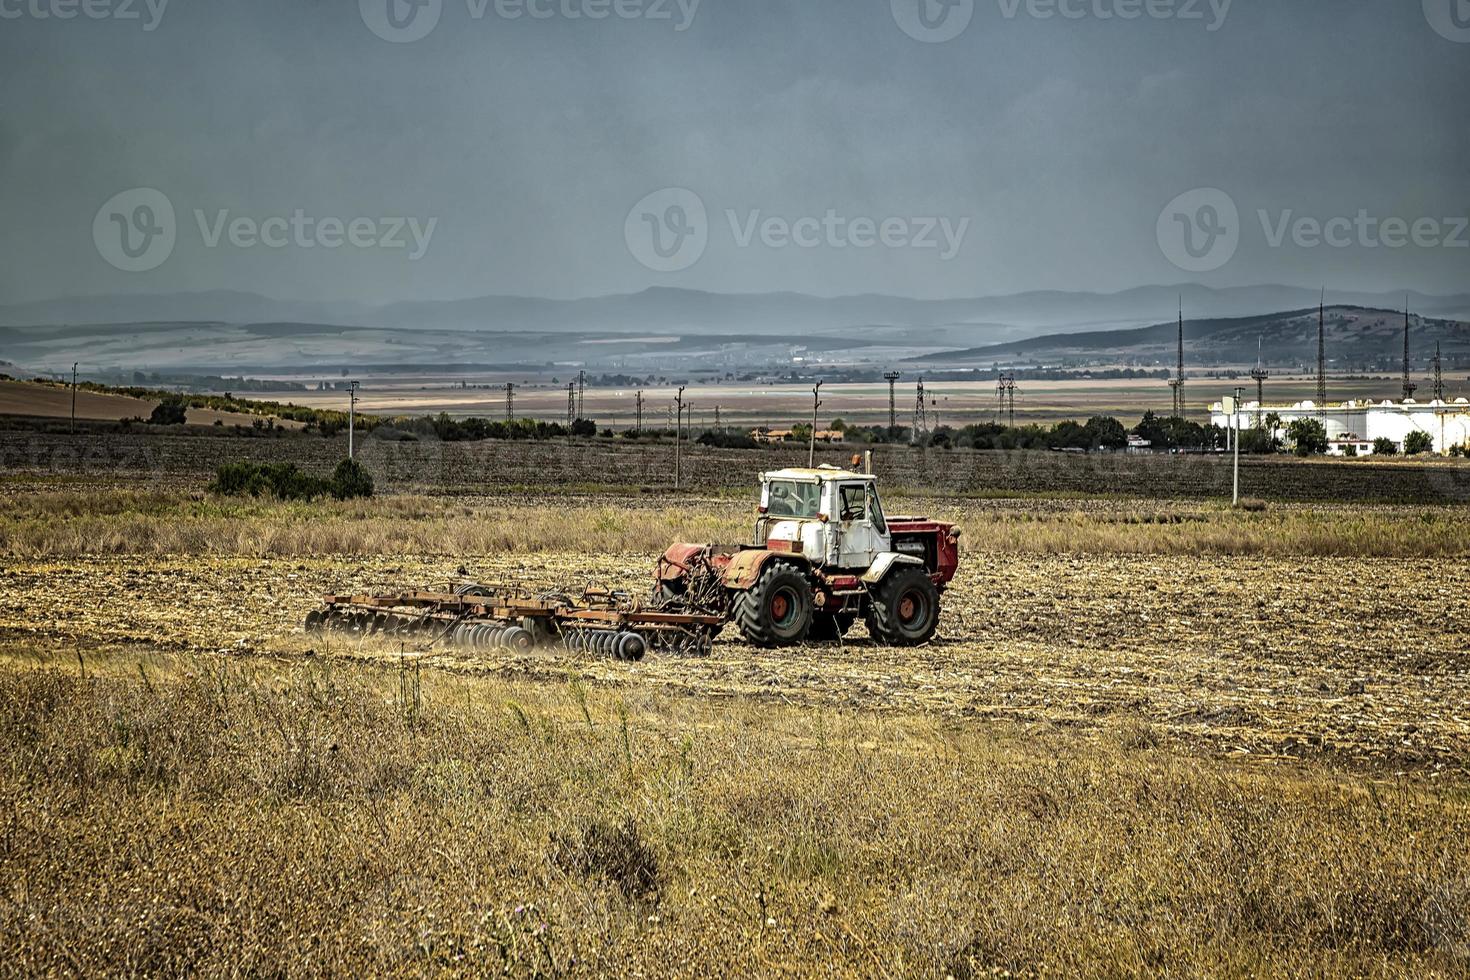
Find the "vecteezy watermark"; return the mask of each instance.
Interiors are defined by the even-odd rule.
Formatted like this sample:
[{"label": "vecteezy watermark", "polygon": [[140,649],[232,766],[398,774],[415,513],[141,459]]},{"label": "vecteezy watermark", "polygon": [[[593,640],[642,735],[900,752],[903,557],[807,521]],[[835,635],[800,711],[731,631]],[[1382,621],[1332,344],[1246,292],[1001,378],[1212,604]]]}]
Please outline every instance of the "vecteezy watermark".
[{"label": "vecteezy watermark", "polygon": [[[238,249],[266,248],[337,249],[345,246],[357,249],[405,250],[410,261],[417,261],[427,253],[439,218],[395,217],[358,217],[312,216],[299,207],[287,215],[252,216],[232,214],[229,208],[207,211],[196,207],[192,212],[203,247],[213,249],[225,245]],[[180,232],[173,204],[165,194],[153,188],[134,188],[115,195],[100,208],[93,221],[93,238],[100,256],[114,267],[127,272],[146,272],[160,267],[173,253]]]},{"label": "vecteezy watermark", "polygon": [[[1460,249],[1470,248],[1470,216],[1404,218],[1376,216],[1361,208],[1356,214],[1321,217],[1297,214],[1293,209],[1278,210],[1256,209],[1265,244],[1272,249],[1288,245],[1306,249],[1325,246],[1331,248],[1397,249],[1406,247]],[[1156,231],[1161,251],[1176,267],[1193,273],[1218,270],[1231,260],[1242,241],[1243,230],[1236,203],[1226,192],[1215,188],[1201,188],[1181,194],[1168,204],[1159,215]]]},{"label": "vecteezy watermark", "polygon": [[[682,33],[691,27],[702,0],[464,0],[469,20],[480,21],[492,14],[501,20],[585,20],[598,21],[610,18],[671,23],[674,31]],[[444,12],[444,0],[359,0],[359,10],[364,23],[372,33],[384,40],[395,43],[410,43],[424,38],[436,28]]]},{"label": "vecteezy watermark", "polygon": [[1470,43],[1470,0],[1422,0],[1423,11],[1427,21],[1436,32],[1448,40],[1459,43]]},{"label": "vecteezy watermark", "polygon": [[18,20],[22,19],[67,21],[80,17],[91,20],[138,21],[145,32],[151,32],[157,29],[169,4],[169,0],[0,0],[0,20]]},{"label": "vecteezy watermark", "polygon": [[1156,232],[1158,243],[1163,253],[1174,265],[1186,271],[1199,273],[1216,270],[1230,261],[1239,246],[1241,235],[1238,210],[1232,198],[1224,191],[1214,188],[1200,188],[1183,193],[1166,205],[1157,219]]},{"label": "vecteezy watermark", "polygon": [[[995,0],[1001,17],[1009,22],[1023,15],[1036,20],[1111,20],[1128,21],[1144,19],[1203,23],[1207,31],[1213,33],[1223,27],[1234,0]],[[939,43],[951,40],[964,32],[971,22],[975,11],[975,0],[890,0],[891,12],[900,29],[917,41]]]},{"label": "vecteezy watermark", "polygon": [[929,43],[942,43],[953,39],[963,33],[969,25],[974,13],[974,0],[889,0],[893,18],[903,32],[918,41]]},{"label": "vecteezy watermark", "polygon": [[[726,209],[723,213],[734,246],[745,249],[757,244],[770,249],[800,248],[863,249],[873,248],[935,250],[940,261],[949,261],[959,254],[972,219],[965,217],[956,220],[943,216],[887,217],[851,216],[829,208],[821,215],[795,216],[767,215],[761,209]],[[684,188],[667,188],[645,196],[628,213],[624,226],[625,243],[635,260],[656,272],[675,272],[690,268],[701,258],[710,241],[711,227],[704,201],[695,193]]]}]

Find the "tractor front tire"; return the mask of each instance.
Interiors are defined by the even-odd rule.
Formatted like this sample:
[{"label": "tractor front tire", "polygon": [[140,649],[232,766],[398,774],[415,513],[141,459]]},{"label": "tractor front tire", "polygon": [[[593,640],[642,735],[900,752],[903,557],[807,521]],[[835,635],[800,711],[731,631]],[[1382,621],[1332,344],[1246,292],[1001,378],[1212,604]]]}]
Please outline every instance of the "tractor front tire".
[{"label": "tractor front tire", "polygon": [[803,642],[810,632],[813,619],[813,595],[810,582],[801,571],[784,562],[769,562],[750,589],[734,593],[733,601],[733,619],[747,642],[755,646],[769,648],[789,646]]},{"label": "tractor front tire", "polygon": [[929,641],[937,630],[940,607],[940,596],[937,588],[927,572],[920,568],[910,567],[894,570],[872,590],[866,616],[866,623],[869,633],[876,642],[889,646],[917,646]]}]

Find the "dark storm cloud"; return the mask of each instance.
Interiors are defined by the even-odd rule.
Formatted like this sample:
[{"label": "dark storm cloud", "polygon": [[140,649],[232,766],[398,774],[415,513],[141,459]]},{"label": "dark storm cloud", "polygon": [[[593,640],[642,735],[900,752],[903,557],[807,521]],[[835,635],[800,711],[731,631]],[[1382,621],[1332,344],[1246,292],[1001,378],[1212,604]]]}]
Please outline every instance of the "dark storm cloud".
[{"label": "dark storm cloud", "polygon": [[[1108,289],[1191,278],[1218,285],[1277,281],[1369,289],[1463,290],[1470,249],[1455,246],[1452,219],[1470,213],[1465,98],[1470,46],[1416,3],[1115,0],[950,0],[806,0],[447,0],[386,15],[386,3],[0,0],[0,178],[4,199],[0,302],[89,293],[235,288],[286,297],[382,301],[507,293],[577,296],[669,285],[719,290],[970,295],[1035,288]],[[1159,240],[1160,212],[1173,198],[1198,187],[1223,190],[1239,214],[1230,260],[1195,274],[1173,261]],[[107,256],[96,238],[130,233],[139,252],[163,218],[129,198],[99,216],[103,203],[130,188],[156,188],[174,210],[174,241],[163,262]],[[680,210],[629,214],[637,201],[666,188],[687,188],[704,209],[701,237],[674,254]],[[1354,218],[1349,236],[1313,244],[1312,226]],[[639,232],[664,231],[664,265],[640,253]],[[1395,220],[1439,228],[1393,248]],[[438,19],[417,41],[389,37],[429,13]],[[940,44],[914,39],[951,30],[967,12],[964,30]]]}]

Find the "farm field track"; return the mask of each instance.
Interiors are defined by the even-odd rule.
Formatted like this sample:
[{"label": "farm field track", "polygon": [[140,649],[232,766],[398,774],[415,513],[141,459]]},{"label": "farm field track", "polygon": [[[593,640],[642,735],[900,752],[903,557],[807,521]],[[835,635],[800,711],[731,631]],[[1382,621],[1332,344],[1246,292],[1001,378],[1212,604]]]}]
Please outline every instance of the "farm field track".
[{"label": "farm field track", "polygon": [[846,643],[772,652],[749,649],[727,630],[709,658],[654,658],[633,665],[587,660],[556,650],[520,657],[442,654],[332,636],[306,637],[299,626],[320,593],[438,585],[463,562],[483,580],[624,588],[642,595],[652,554],[552,554],[406,560],[390,556],[350,558],[112,557],[10,562],[0,575],[0,635],[12,649],[42,649],[69,663],[79,650],[126,647],[242,657],[330,657],[400,666],[405,657],[437,669],[563,682],[570,673],[616,688],[718,699],[748,698],[791,705],[1037,723],[1093,734],[1122,719],[1140,719],[1180,743],[1258,760],[1329,759],[1360,767],[1464,774],[1470,758],[1470,626],[1456,610],[1470,591],[1470,561],[1461,558],[1419,568],[1374,558],[1350,563],[1248,558],[968,555],[947,600],[938,641],[918,650],[879,649],[864,639],[860,624]]},{"label": "farm field track", "polygon": [[[346,438],[221,436],[203,428],[190,433],[39,433],[13,428],[0,430],[0,485],[102,487],[128,485],[151,489],[198,490],[224,461],[292,462],[309,471],[327,473],[346,453]],[[960,496],[1111,496],[1154,499],[1220,499],[1230,496],[1232,465],[1224,456],[1192,456],[915,450],[904,447],[875,447],[875,469],[889,490]],[[599,492],[608,488],[666,491],[673,485],[672,444],[483,442],[477,443],[399,442],[363,437],[357,453],[384,492],[452,496],[533,488],[554,493]],[[1470,464],[1462,460],[1409,461],[1313,460],[1242,458],[1242,488],[1247,497],[1282,501],[1429,504],[1470,502]],[[700,493],[727,493],[747,496],[756,471],[806,462],[806,451],[797,445],[759,450],[724,450],[686,445],[683,463],[684,489]],[[818,462],[844,465],[859,447],[818,447]]]}]

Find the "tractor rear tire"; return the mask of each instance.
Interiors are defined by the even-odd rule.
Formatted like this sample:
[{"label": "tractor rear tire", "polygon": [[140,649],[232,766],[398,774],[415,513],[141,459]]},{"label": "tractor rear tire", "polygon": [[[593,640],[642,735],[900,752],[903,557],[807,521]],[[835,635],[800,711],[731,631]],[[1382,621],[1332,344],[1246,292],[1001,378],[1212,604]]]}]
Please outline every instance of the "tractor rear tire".
[{"label": "tractor rear tire", "polygon": [[810,582],[801,571],[784,562],[767,563],[751,589],[734,593],[733,602],[733,619],[747,642],[755,646],[769,648],[795,645],[805,641],[811,629],[813,618],[813,594]]},{"label": "tractor rear tire", "polygon": [[866,616],[868,632],[876,642],[889,646],[917,646],[929,641],[937,630],[940,608],[939,591],[927,572],[920,568],[911,567],[895,570],[872,590]]}]

